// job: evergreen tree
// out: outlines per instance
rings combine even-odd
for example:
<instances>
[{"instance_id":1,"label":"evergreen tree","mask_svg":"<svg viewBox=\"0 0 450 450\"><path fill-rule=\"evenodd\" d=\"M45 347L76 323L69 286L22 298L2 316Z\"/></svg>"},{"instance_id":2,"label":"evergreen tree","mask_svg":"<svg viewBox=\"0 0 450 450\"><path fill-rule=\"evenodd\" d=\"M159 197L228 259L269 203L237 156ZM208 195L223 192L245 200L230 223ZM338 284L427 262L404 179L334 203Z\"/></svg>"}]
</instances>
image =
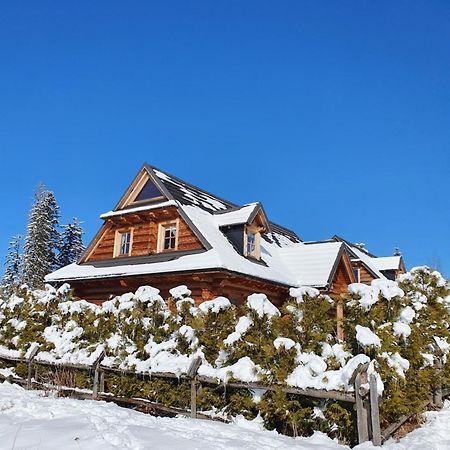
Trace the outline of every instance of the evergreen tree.
<instances>
[{"instance_id":1,"label":"evergreen tree","mask_svg":"<svg viewBox=\"0 0 450 450\"><path fill-rule=\"evenodd\" d=\"M85 248L82 241L83 230L76 217L70 222L66 225L62 225L63 231L60 236L59 253L57 257L57 268L60 268L75 262L79 259Z\"/></svg>"},{"instance_id":2,"label":"evergreen tree","mask_svg":"<svg viewBox=\"0 0 450 450\"><path fill-rule=\"evenodd\" d=\"M57 230L59 219L59 208L53 193L45 190L44 186L40 186L37 191L35 202L30 212L24 249L24 282L33 288L42 287L45 276L57 267L55 250L59 247L59 234Z\"/></svg>"},{"instance_id":3,"label":"evergreen tree","mask_svg":"<svg viewBox=\"0 0 450 450\"><path fill-rule=\"evenodd\" d=\"M18 235L14 237L10 243L7 254L5 264L5 272L2 281L1 285L1 289L3 294L7 295L11 294L14 289L21 283L22 277L22 266L21 245L22 237Z\"/></svg>"}]
</instances>

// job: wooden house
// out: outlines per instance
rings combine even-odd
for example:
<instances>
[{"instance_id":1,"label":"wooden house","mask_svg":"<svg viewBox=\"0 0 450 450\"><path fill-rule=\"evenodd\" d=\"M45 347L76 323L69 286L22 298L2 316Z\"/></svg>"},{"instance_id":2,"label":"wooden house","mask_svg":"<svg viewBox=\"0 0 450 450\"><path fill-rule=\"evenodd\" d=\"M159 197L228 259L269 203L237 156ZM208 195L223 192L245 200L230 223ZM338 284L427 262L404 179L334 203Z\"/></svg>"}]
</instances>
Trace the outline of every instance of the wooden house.
<instances>
[{"instance_id":1,"label":"wooden house","mask_svg":"<svg viewBox=\"0 0 450 450\"><path fill-rule=\"evenodd\" d=\"M133 291L142 285L151 285L160 289L163 296L168 296L170 288L183 284L188 286L194 299L199 302L222 295L239 304L250 294L256 292L263 292L278 306L289 296L289 288L305 285L314 287L328 294L337 296L347 291L347 285L356 281L357 252L349 243L338 238L320 242L304 242L292 231L270 221L260 203L251 203L239 206L192 185L150 165L144 164L113 210L101 215L103 224L79 261L56 271L46 277L46 281L55 284L69 282L77 296L95 302L102 302L111 296ZM379 268L371 274L375 277L384 277L382 272L392 270L386 260L386 269Z\"/></svg>"}]
</instances>

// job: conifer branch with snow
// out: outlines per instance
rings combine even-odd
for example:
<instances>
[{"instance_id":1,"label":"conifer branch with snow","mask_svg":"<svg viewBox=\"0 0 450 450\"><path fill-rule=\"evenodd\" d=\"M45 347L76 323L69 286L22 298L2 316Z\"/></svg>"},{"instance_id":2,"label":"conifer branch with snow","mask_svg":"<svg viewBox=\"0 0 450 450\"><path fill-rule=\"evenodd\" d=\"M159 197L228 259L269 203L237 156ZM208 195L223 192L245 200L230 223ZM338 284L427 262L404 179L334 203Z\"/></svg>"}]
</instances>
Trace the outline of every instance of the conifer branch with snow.
<instances>
[{"instance_id":1,"label":"conifer branch with snow","mask_svg":"<svg viewBox=\"0 0 450 450\"><path fill-rule=\"evenodd\" d=\"M9 245L8 252L5 263L5 270L1 285L1 289L4 294L10 295L15 288L21 283L22 279L22 274L23 264L21 253L21 248L22 236L18 235L13 237Z\"/></svg>"},{"instance_id":2,"label":"conifer branch with snow","mask_svg":"<svg viewBox=\"0 0 450 450\"><path fill-rule=\"evenodd\" d=\"M60 235L59 246L59 252L57 258L57 268L60 268L78 261L85 248L82 241L83 231L80 223L76 217L73 221L61 226L63 230Z\"/></svg>"},{"instance_id":3,"label":"conifer branch with snow","mask_svg":"<svg viewBox=\"0 0 450 450\"><path fill-rule=\"evenodd\" d=\"M35 198L35 202L31 209L28 223L24 249L24 282L31 287L41 287L45 276L57 267L56 250L59 246L59 234L57 230L60 215L59 208L53 193L45 190L42 184L38 189Z\"/></svg>"}]
</instances>

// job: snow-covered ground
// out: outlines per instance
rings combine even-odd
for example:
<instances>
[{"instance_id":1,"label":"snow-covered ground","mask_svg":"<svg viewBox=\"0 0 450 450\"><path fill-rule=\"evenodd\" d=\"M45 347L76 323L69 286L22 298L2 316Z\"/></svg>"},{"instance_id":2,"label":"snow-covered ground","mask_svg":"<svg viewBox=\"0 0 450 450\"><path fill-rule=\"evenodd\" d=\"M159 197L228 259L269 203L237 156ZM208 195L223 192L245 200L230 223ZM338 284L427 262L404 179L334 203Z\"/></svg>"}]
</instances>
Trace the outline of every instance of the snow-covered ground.
<instances>
[{"instance_id":1,"label":"snow-covered ground","mask_svg":"<svg viewBox=\"0 0 450 450\"><path fill-rule=\"evenodd\" d=\"M110 403L54 397L39 391L27 391L16 385L6 383L0 384L0 449L34 449L57 450L83 449L87 450L120 449L184 449L214 450L251 449L265 450L276 449L341 450L348 448L338 445L320 432L309 438L298 438L294 439L272 432L261 430L258 422L249 422L242 419L233 424L226 424L186 418L157 418L120 407ZM399 443L390 442L383 447L392 450L418 449L437 450L450 448L450 402L446 402L443 411L427 413L428 424L411 433ZM373 448L371 444L357 446L358 450Z\"/></svg>"}]
</instances>

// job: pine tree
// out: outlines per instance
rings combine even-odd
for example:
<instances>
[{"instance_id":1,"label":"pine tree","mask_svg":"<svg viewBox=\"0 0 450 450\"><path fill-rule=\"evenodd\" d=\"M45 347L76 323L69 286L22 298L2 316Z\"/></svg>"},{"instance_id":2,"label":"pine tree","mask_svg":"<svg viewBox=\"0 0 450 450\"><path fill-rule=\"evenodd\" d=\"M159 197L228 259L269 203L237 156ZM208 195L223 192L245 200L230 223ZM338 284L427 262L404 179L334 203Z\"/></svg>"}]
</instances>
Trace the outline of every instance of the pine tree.
<instances>
[{"instance_id":1,"label":"pine tree","mask_svg":"<svg viewBox=\"0 0 450 450\"><path fill-rule=\"evenodd\" d=\"M22 266L21 245L22 237L18 235L13 237L8 249L8 253L6 257L5 266L5 272L2 280L1 287L2 292L5 296L11 294L14 289L21 283L22 277Z\"/></svg>"},{"instance_id":2,"label":"pine tree","mask_svg":"<svg viewBox=\"0 0 450 450\"><path fill-rule=\"evenodd\" d=\"M70 222L66 225L62 225L63 231L60 236L59 253L57 257L57 269L73 263L77 261L83 252L85 247L84 247L82 239L83 231L81 226L76 217Z\"/></svg>"},{"instance_id":3,"label":"pine tree","mask_svg":"<svg viewBox=\"0 0 450 450\"><path fill-rule=\"evenodd\" d=\"M24 249L24 282L33 288L37 288L42 287L45 276L57 267L55 250L59 247L59 234L57 230L59 219L59 207L52 192L46 191L44 187L40 186L37 191L35 203L32 207L30 212Z\"/></svg>"}]
</instances>

